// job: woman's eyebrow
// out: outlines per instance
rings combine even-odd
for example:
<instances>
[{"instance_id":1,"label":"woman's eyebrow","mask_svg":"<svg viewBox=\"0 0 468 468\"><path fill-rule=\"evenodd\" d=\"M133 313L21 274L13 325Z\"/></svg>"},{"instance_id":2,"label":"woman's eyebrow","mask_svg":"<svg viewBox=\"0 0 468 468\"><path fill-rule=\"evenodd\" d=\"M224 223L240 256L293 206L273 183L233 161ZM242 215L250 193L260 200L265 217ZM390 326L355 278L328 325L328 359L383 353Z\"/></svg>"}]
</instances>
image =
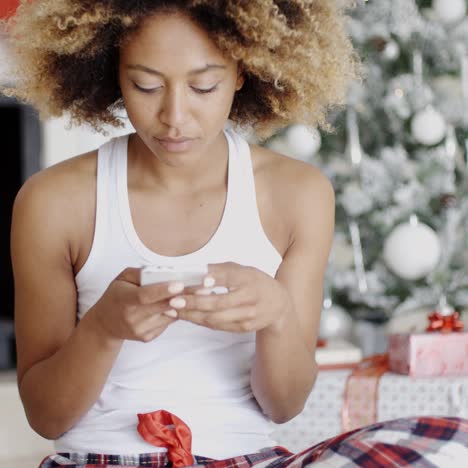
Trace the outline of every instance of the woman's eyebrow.
<instances>
[{"instance_id":1,"label":"woman's eyebrow","mask_svg":"<svg viewBox=\"0 0 468 468\"><path fill-rule=\"evenodd\" d=\"M143 65L137 64L131 64L126 66L126 68L131 69L138 70L154 75L164 77L164 74L156 70L150 68ZM193 70L188 73L188 75L192 75L205 73L205 72L217 69L226 69L227 67L223 65L209 64L202 68Z\"/></svg>"}]
</instances>

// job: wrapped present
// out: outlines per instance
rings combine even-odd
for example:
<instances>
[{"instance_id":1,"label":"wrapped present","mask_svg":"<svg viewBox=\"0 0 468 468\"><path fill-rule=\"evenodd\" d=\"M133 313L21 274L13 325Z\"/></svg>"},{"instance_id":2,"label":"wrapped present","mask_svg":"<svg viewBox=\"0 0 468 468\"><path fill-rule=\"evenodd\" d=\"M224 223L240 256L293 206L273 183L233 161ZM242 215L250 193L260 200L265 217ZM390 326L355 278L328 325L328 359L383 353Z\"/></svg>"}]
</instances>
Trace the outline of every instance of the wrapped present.
<instances>
[{"instance_id":1,"label":"wrapped present","mask_svg":"<svg viewBox=\"0 0 468 468\"><path fill-rule=\"evenodd\" d=\"M421 334L397 334L389 336L389 366L391 371L416 377L443 376L468 375L468 333L432 334L425 333Z\"/></svg>"},{"instance_id":2,"label":"wrapped present","mask_svg":"<svg viewBox=\"0 0 468 468\"><path fill-rule=\"evenodd\" d=\"M468 419L468 376L420 378L389 372L383 372L385 368L385 355L378 355L367 358L355 369L327 370L319 372L316 383L301 414L284 424L276 425L273 438L281 445L294 452L299 452L330 437L360 426L398 418L408 418L416 416L431 416L438 415L462 417ZM362 393L358 394L356 386L360 386ZM436 466L446 466L441 462Z\"/></svg>"},{"instance_id":3,"label":"wrapped present","mask_svg":"<svg viewBox=\"0 0 468 468\"><path fill-rule=\"evenodd\" d=\"M323 370L347 368L354 368L362 359L362 352L360 348L343 339L337 338L332 338L325 340L318 340L315 358L320 369Z\"/></svg>"},{"instance_id":4,"label":"wrapped present","mask_svg":"<svg viewBox=\"0 0 468 468\"><path fill-rule=\"evenodd\" d=\"M389 336L389 346L388 350L390 370L397 373L406 374L416 377L422 377L468 375L468 333L463 333L463 323L460 319L458 312L452 310L449 314L436 311L429 315L429 324L425 333L401 334L393 334Z\"/></svg>"}]
</instances>

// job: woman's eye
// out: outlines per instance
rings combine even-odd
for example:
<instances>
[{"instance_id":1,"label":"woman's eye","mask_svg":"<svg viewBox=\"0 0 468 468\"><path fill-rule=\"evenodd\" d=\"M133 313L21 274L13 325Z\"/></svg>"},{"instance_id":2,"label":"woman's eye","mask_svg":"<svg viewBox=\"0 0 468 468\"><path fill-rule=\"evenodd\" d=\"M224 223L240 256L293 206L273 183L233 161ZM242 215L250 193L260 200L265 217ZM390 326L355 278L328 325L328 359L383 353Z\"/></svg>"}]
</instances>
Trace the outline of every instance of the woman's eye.
<instances>
[{"instance_id":1,"label":"woman's eye","mask_svg":"<svg viewBox=\"0 0 468 468\"><path fill-rule=\"evenodd\" d=\"M199 94L206 94L214 92L218 87L218 85L216 85L211 88L207 89L192 87L191 87L194 91L195 92ZM144 93L151 93L155 92L161 88L162 87L150 88L144 88L140 86L135 83L133 83L134 87L139 91L143 92Z\"/></svg>"},{"instance_id":2,"label":"woman's eye","mask_svg":"<svg viewBox=\"0 0 468 468\"><path fill-rule=\"evenodd\" d=\"M214 87L207 89L203 89L192 87L192 88L196 93L203 94L207 94L213 92L217 89L218 85L215 85Z\"/></svg>"},{"instance_id":3,"label":"woman's eye","mask_svg":"<svg viewBox=\"0 0 468 468\"><path fill-rule=\"evenodd\" d=\"M145 93L151 93L160 89L160 87L152 88L144 88L140 86L135 83L133 83L134 87L138 90Z\"/></svg>"}]
</instances>

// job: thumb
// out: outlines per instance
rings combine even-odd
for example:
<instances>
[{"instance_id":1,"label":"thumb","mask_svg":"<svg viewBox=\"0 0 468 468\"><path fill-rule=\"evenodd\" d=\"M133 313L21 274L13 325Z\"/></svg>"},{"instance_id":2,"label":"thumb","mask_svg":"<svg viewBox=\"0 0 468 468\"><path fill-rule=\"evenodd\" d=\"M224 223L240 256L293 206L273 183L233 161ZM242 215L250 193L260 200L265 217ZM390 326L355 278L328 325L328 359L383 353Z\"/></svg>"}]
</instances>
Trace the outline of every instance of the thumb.
<instances>
[{"instance_id":1,"label":"thumb","mask_svg":"<svg viewBox=\"0 0 468 468\"><path fill-rule=\"evenodd\" d=\"M115 279L116 280L127 282L135 285L140 286L140 274L141 268L128 267L119 274Z\"/></svg>"}]
</instances>

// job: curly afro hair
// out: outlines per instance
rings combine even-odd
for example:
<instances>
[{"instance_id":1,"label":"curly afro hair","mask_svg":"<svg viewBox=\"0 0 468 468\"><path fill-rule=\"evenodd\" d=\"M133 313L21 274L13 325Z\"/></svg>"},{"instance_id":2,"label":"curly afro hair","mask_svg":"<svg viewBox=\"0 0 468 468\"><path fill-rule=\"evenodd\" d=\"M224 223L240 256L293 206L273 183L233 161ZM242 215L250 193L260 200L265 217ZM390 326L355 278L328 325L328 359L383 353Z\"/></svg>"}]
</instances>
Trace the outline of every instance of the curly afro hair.
<instances>
[{"instance_id":1,"label":"curly afro hair","mask_svg":"<svg viewBox=\"0 0 468 468\"><path fill-rule=\"evenodd\" d=\"M344 105L350 81L361 78L362 66L346 32L346 8L352 5L346 0L51 0L21 0L17 13L4 23L13 55L17 80L14 86L4 87L2 93L33 105L39 112L41 118L57 117L68 111L72 125L88 124L98 131L105 131L103 125L122 126L123 122L116 111L124 107L118 80L119 47L128 36L138 28L144 18L161 11L180 11L187 15L208 32L219 49L227 56L239 61L245 76L245 85L235 96L229 119L241 127L252 127L260 138L266 138L279 129L296 122L332 131L325 117L330 108Z\"/></svg>"}]
</instances>

